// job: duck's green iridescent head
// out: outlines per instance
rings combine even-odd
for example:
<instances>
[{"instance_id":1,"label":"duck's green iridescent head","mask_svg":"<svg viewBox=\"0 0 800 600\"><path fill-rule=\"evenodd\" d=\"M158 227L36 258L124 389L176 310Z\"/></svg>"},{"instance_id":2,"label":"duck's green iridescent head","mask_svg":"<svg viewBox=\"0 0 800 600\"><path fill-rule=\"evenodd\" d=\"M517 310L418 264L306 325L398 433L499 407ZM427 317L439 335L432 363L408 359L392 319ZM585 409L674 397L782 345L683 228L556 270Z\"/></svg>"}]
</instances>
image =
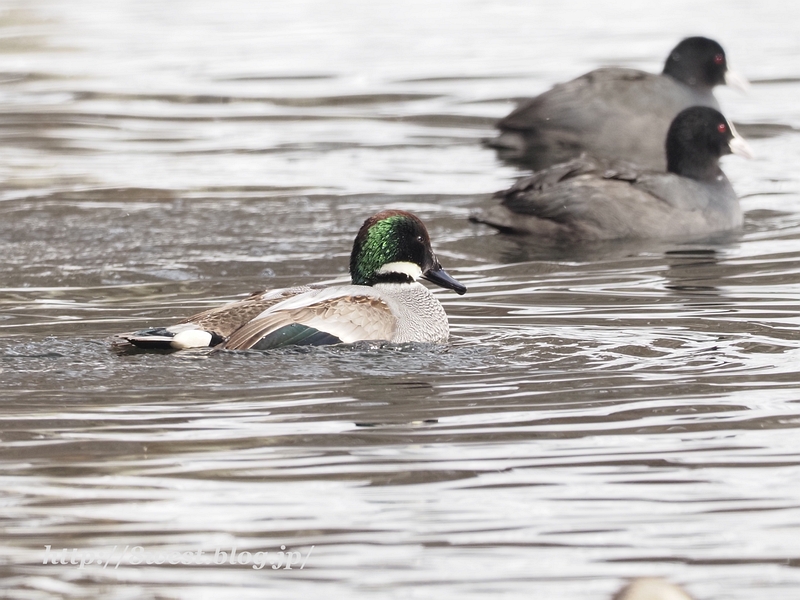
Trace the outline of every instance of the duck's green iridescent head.
<instances>
[{"instance_id":1,"label":"duck's green iridescent head","mask_svg":"<svg viewBox=\"0 0 800 600\"><path fill-rule=\"evenodd\" d=\"M431 248L429 235L422 221L414 215L405 211L395 210L385 210L374 215L366 220L356 236L350 262L350 271L353 284L371 286L377 283L411 283L421 277L439 286L454 290L459 294L465 294L466 288L446 273L442 268Z\"/></svg>"}]
</instances>

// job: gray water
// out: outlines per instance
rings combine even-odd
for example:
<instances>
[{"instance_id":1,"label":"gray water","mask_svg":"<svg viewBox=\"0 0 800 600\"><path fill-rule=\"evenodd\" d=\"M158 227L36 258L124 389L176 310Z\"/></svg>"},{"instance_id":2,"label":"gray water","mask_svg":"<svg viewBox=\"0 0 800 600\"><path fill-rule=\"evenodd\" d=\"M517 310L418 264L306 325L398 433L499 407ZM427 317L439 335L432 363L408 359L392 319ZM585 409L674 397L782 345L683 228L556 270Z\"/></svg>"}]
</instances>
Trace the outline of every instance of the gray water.
<instances>
[{"instance_id":1,"label":"gray water","mask_svg":"<svg viewBox=\"0 0 800 600\"><path fill-rule=\"evenodd\" d=\"M479 598L606 599L628 577L657 574L683 584L700 600L800 598L800 38L800 9L785 1L561 2L490 0L426 2L2 0L0 11L0 565L8 598ZM553 252L466 222L471 211L491 205L491 194L524 173L479 144L515 102L600 65L615 64L657 71L674 43L693 33L715 37L726 47L732 65L755 83L749 96L720 89L720 102L759 155L753 162L729 156L723 166L743 200L743 233L694 244L613 244ZM372 344L274 352L145 354L114 352L107 338L114 333L172 321L254 290L342 278L356 228L369 214L384 207L411 209L426 221L442 264L470 288L466 297L436 289L451 319L452 341L442 346Z\"/></svg>"}]
</instances>

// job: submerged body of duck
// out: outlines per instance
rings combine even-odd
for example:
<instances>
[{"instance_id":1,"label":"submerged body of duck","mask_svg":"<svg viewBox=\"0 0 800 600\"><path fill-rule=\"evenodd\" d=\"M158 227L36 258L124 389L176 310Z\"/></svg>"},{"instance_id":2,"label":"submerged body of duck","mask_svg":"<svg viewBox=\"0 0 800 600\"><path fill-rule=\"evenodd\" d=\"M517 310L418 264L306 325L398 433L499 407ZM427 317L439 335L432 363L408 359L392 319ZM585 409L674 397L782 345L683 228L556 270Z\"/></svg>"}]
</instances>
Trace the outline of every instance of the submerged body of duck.
<instances>
[{"instance_id":1,"label":"submerged body of duck","mask_svg":"<svg viewBox=\"0 0 800 600\"><path fill-rule=\"evenodd\" d=\"M257 292L246 298L197 314L173 326L152 328L116 336L117 340L145 349L181 349L197 347L214 347L237 350L248 349L266 349L290 345L319 345L356 342L362 340L382 340L392 342L445 342L450 334L445 310L428 289L416 280L422 278L462 294L467 289L444 271L432 251L427 230L419 218L404 211L382 211L366 220L355 239L350 264L352 285L326 286L306 286Z\"/></svg>"}]
</instances>

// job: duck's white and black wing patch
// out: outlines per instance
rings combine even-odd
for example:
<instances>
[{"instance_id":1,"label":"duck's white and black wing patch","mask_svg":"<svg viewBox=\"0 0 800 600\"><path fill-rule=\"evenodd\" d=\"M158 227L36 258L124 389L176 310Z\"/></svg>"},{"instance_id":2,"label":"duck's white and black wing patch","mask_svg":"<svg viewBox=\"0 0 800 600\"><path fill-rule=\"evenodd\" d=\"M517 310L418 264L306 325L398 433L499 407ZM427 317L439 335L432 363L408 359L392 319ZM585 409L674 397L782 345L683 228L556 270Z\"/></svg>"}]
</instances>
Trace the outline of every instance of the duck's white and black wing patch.
<instances>
[{"instance_id":1,"label":"duck's white and black wing patch","mask_svg":"<svg viewBox=\"0 0 800 600\"><path fill-rule=\"evenodd\" d=\"M191 348L214 347L225 341L232 333L271 307L293 297L313 290L314 288L306 286L292 288L270 290L255 292L245 298L198 313L173 326L165 327L154 327L114 336L117 341L128 343L143 349L162 350L171 350Z\"/></svg>"},{"instance_id":2,"label":"duck's white and black wing patch","mask_svg":"<svg viewBox=\"0 0 800 600\"><path fill-rule=\"evenodd\" d=\"M118 342L123 344L127 343L146 350L170 350L209 347L216 346L225 339L213 332L204 330L192 324L183 324L170 327L153 327L134 332L114 335L114 339Z\"/></svg>"},{"instance_id":3,"label":"duck's white and black wing patch","mask_svg":"<svg viewBox=\"0 0 800 600\"><path fill-rule=\"evenodd\" d=\"M273 348L285 345L322 345L334 343L350 343L361 340L391 340L394 332L396 320L389 306L379 298L367 295L344 295L325 299L301 307L269 310L234 332L221 348L236 350Z\"/></svg>"}]
</instances>

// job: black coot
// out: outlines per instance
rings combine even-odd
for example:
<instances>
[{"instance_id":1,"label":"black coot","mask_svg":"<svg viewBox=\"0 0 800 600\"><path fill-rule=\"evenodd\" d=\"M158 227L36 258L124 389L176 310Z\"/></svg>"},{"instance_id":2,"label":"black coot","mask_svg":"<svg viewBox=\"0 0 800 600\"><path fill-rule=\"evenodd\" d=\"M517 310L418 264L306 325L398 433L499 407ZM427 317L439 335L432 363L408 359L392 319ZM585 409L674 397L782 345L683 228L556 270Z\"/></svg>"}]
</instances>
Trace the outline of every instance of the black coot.
<instances>
[{"instance_id":1,"label":"black coot","mask_svg":"<svg viewBox=\"0 0 800 600\"><path fill-rule=\"evenodd\" d=\"M697 106L683 110L674 120L667 135L668 173L646 170L628 163L606 161L585 156L543 170L521 179L511 188L496 195L501 204L471 218L507 232L533 234L546 243L565 243L630 238L660 238L687 239L704 237L716 232L739 228L742 223L742 214L733 188L719 166L720 156L732 153L753 157L750 148L724 116L713 108Z\"/></svg>"},{"instance_id":2,"label":"black coot","mask_svg":"<svg viewBox=\"0 0 800 600\"><path fill-rule=\"evenodd\" d=\"M666 167L663 140L674 117L683 109L697 105L720 108L712 92L714 86L726 83L745 90L748 85L746 80L728 69L724 50L717 42L703 37L690 37L682 41L672 50L660 75L624 68L600 68L566 83L559 84L537 97L525 102L496 125L502 133L488 143L499 149L501 157L536 170L577 157L583 152L604 159L629 161L651 169L662 170Z\"/></svg>"}]
</instances>

